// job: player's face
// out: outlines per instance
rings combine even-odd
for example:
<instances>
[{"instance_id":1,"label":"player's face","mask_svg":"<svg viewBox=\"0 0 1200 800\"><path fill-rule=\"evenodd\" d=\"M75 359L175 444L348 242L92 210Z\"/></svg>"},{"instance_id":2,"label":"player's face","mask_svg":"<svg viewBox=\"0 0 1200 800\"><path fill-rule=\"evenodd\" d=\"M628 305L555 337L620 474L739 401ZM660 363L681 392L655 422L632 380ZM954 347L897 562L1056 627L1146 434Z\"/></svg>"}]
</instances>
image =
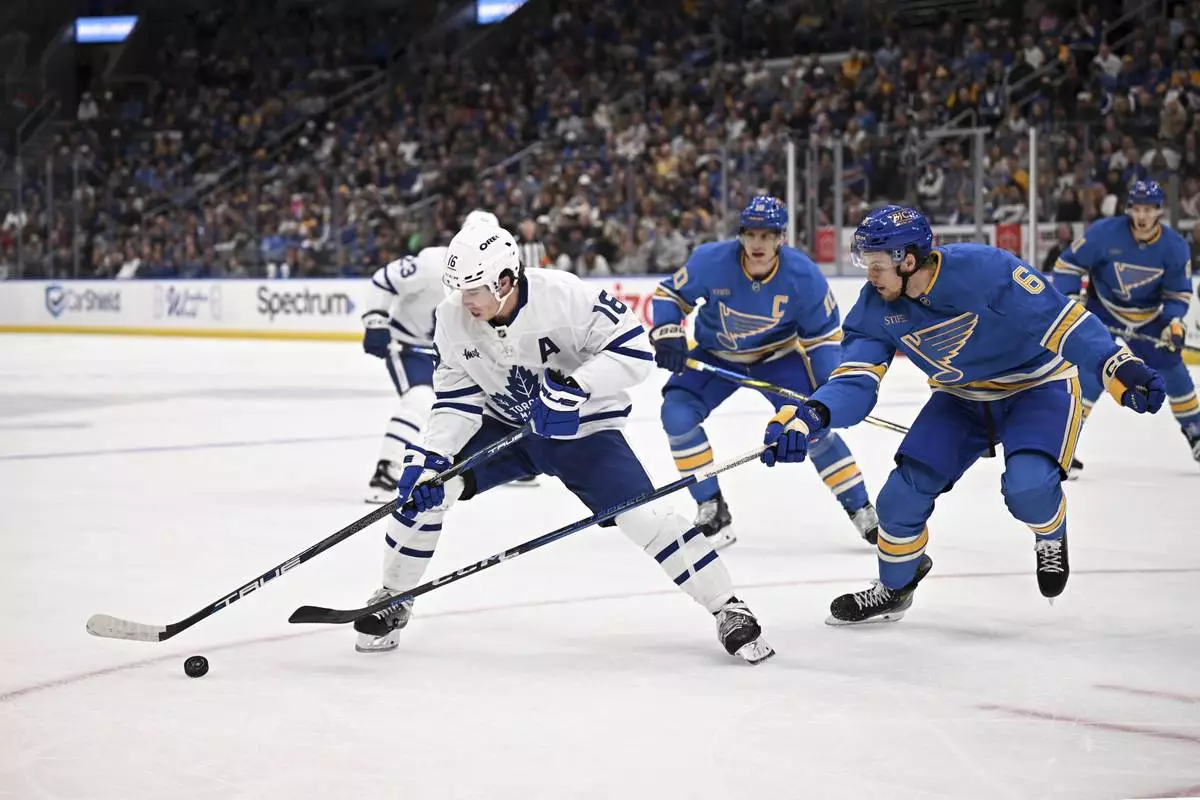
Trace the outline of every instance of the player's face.
<instances>
[{"instance_id":1,"label":"player's face","mask_svg":"<svg viewBox=\"0 0 1200 800\"><path fill-rule=\"evenodd\" d=\"M903 285L901 277L889 254L885 252L867 252L860 256L867 269L868 280L886 302L892 302L900 297Z\"/></svg>"},{"instance_id":2,"label":"player's face","mask_svg":"<svg viewBox=\"0 0 1200 800\"><path fill-rule=\"evenodd\" d=\"M782 240L782 235L776 231L765 229L746 229L741 236L741 241L751 267L765 267L775 257Z\"/></svg>"},{"instance_id":3,"label":"player's face","mask_svg":"<svg viewBox=\"0 0 1200 800\"><path fill-rule=\"evenodd\" d=\"M1145 204L1136 204L1129 207L1129 215L1133 223L1133 227L1136 234L1147 237L1152 233L1162 211L1156 206Z\"/></svg>"},{"instance_id":4,"label":"player's face","mask_svg":"<svg viewBox=\"0 0 1200 800\"><path fill-rule=\"evenodd\" d=\"M462 301L464 306L473 317L486 321L493 319L499 311L501 305L489 287L477 287L462 291Z\"/></svg>"}]
</instances>

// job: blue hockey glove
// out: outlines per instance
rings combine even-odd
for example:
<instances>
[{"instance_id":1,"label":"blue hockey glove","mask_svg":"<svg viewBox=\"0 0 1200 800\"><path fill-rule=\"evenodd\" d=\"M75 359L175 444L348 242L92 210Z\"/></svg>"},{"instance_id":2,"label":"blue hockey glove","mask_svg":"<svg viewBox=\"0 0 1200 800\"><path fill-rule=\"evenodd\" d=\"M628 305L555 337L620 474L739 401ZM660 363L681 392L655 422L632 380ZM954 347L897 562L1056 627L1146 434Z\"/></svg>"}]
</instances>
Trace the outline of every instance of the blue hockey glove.
<instances>
[{"instance_id":1,"label":"blue hockey glove","mask_svg":"<svg viewBox=\"0 0 1200 800\"><path fill-rule=\"evenodd\" d=\"M1166 398L1166 389L1164 380L1159 373L1145 365L1143 361L1137 358L1125 347L1119 347L1106 361L1102 370L1102 376L1106 389L1120 404L1133 410L1138 413L1156 413L1162 406Z\"/></svg>"},{"instance_id":2,"label":"blue hockey glove","mask_svg":"<svg viewBox=\"0 0 1200 800\"><path fill-rule=\"evenodd\" d=\"M682 375L686 371L688 355L688 345L686 335L682 326L678 324L665 324L653 328L648 334L655 351L655 361L658 366L678 375Z\"/></svg>"},{"instance_id":3,"label":"blue hockey glove","mask_svg":"<svg viewBox=\"0 0 1200 800\"><path fill-rule=\"evenodd\" d=\"M405 458L405 466L397 483L398 505L402 507L411 500L416 512L425 512L441 506L445 500L445 489L443 485L430 483L431 478L452 466L450 460L436 453L410 449Z\"/></svg>"},{"instance_id":4,"label":"blue hockey glove","mask_svg":"<svg viewBox=\"0 0 1200 800\"><path fill-rule=\"evenodd\" d=\"M1163 329L1160 336L1162 342L1161 346L1168 348L1175 351L1179 351L1183 349L1186 339L1186 327L1182 321L1176 318L1171 320Z\"/></svg>"},{"instance_id":5,"label":"blue hockey glove","mask_svg":"<svg viewBox=\"0 0 1200 800\"><path fill-rule=\"evenodd\" d=\"M531 404L529 420L534 434L546 438L567 437L575 435L578 431L580 423L579 410L590 395L579 387L578 382L548 369L543 376L539 393Z\"/></svg>"},{"instance_id":6,"label":"blue hockey glove","mask_svg":"<svg viewBox=\"0 0 1200 800\"><path fill-rule=\"evenodd\" d=\"M828 413L824 406L819 403L798 406L786 405L781 407L778 412L770 421L766 429L763 441L768 446L762 453L760 458L768 467L773 466L778 462L801 462L806 458L810 440L819 435L827 426Z\"/></svg>"},{"instance_id":7,"label":"blue hockey glove","mask_svg":"<svg viewBox=\"0 0 1200 800\"><path fill-rule=\"evenodd\" d=\"M388 358L391 339L389 323L387 316L378 311L372 311L363 315L363 321L365 328L363 343L363 348L366 353L382 359Z\"/></svg>"}]
</instances>

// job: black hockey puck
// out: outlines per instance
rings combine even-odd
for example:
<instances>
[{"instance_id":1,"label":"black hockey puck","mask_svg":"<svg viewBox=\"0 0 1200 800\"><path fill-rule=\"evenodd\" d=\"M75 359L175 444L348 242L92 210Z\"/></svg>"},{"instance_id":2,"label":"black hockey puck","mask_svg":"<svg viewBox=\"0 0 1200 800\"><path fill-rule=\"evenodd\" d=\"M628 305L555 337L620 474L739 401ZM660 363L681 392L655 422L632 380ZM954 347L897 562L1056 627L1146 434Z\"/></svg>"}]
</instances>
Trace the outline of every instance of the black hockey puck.
<instances>
[{"instance_id":1,"label":"black hockey puck","mask_svg":"<svg viewBox=\"0 0 1200 800\"><path fill-rule=\"evenodd\" d=\"M204 656L196 655L186 659L184 663L184 671L189 677L196 678L204 676L209 671L209 662Z\"/></svg>"}]
</instances>

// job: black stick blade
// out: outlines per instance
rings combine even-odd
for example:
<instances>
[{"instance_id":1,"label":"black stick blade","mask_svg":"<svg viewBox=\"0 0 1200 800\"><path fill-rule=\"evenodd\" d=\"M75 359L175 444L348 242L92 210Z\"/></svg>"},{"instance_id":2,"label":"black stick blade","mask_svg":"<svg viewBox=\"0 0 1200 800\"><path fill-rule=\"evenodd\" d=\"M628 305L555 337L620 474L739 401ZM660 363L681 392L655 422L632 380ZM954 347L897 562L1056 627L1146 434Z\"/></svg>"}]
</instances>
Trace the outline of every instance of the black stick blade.
<instances>
[{"instance_id":1,"label":"black stick blade","mask_svg":"<svg viewBox=\"0 0 1200 800\"><path fill-rule=\"evenodd\" d=\"M353 621L355 617L347 616L346 612L324 607L306 605L296 609L288 619L289 623L299 623L342 624Z\"/></svg>"}]
</instances>

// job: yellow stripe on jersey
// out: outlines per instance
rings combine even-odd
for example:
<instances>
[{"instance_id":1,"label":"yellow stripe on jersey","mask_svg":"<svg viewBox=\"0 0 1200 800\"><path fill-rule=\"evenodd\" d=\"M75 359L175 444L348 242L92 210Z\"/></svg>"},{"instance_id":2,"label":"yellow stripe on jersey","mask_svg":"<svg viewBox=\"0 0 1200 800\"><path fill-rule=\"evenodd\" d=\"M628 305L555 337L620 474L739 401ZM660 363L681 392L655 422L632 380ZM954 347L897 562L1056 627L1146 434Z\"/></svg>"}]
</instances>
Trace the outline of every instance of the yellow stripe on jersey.
<instances>
[{"instance_id":1,"label":"yellow stripe on jersey","mask_svg":"<svg viewBox=\"0 0 1200 800\"><path fill-rule=\"evenodd\" d=\"M654 299L668 300L678 305L685 314L690 314L694 307L688 303L681 296L661 285L655 288Z\"/></svg>"},{"instance_id":2,"label":"yellow stripe on jersey","mask_svg":"<svg viewBox=\"0 0 1200 800\"><path fill-rule=\"evenodd\" d=\"M1063 443L1060 450L1059 463L1064 472L1068 471L1072 462L1084 421L1088 413L1088 409L1085 405L1082 395L1081 384L1078 377L1072 377L1067 382L1067 388L1071 398L1071 405L1063 436Z\"/></svg>"},{"instance_id":3,"label":"yellow stripe on jersey","mask_svg":"<svg viewBox=\"0 0 1200 800\"><path fill-rule=\"evenodd\" d=\"M1056 260L1054 267L1053 272L1060 274L1077 275L1084 276L1089 272L1085 269L1060 258Z\"/></svg>"},{"instance_id":4,"label":"yellow stripe on jersey","mask_svg":"<svg viewBox=\"0 0 1200 800\"><path fill-rule=\"evenodd\" d=\"M881 381L888 369L888 364L872 364L864 362L850 362L846 361L831 372L831 379L839 377L849 377L861 375L866 375L874 379L877 383Z\"/></svg>"},{"instance_id":5,"label":"yellow stripe on jersey","mask_svg":"<svg viewBox=\"0 0 1200 800\"><path fill-rule=\"evenodd\" d=\"M1067 304L1042 338L1041 343L1046 349L1056 353L1061 353L1062 344L1076 326L1085 318L1088 313L1083 306L1072 301Z\"/></svg>"},{"instance_id":6,"label":"yellow stripe on jersey","mask_svg":"<svg viewBox=\"0 0 1200 800\"><path fill-rule=\"evenodd\" d=\"M799 338L799 345L806 349L810 349L829 344L836 344L841 342L843 338L843 333L841 329L834 329L836 330L822 336L811 338Z\"/></svg>"},{"instance_id":7,"label":"yellow stripe on jersey","mask_svg":"<svg viewBox=\"0 0 1200 800\"><path fill-rule=\"evenodd\" d=\"M706 449L699 453L687 456L674 458L675 464L678 470L682 473L696 470L713 462L714 456L711 447L707 447Z\"/></svg>"}]
</instances>

